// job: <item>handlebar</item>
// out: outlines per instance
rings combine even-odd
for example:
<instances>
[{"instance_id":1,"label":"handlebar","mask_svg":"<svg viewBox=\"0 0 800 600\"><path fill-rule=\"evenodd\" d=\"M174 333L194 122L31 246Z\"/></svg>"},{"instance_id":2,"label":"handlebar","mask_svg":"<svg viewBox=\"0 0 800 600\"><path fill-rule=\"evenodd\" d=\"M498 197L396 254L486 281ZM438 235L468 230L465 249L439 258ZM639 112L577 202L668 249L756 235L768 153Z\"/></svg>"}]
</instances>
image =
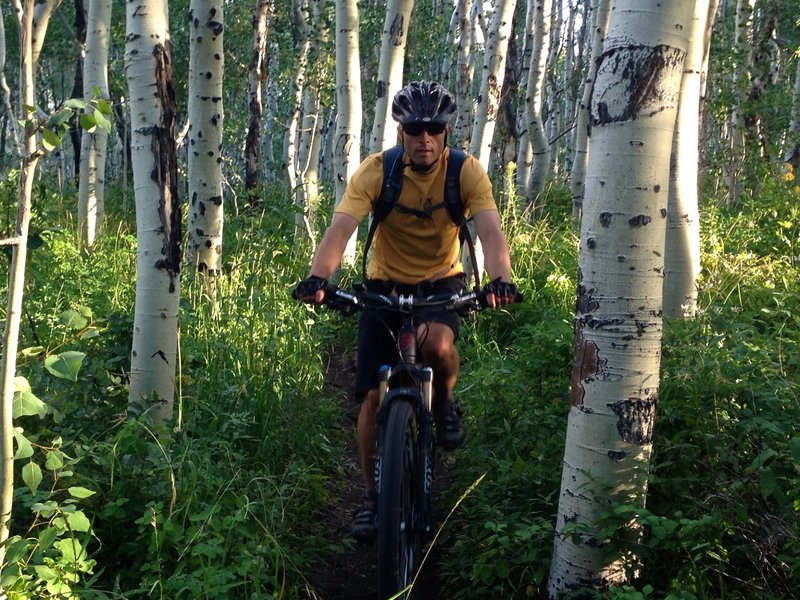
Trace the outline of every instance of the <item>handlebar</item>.
<instances>
[{"instance_id":1,"label":"handlebar","mask_svg":"<svg viewBox=\"0 0 800 600\"><path fill-rule=\"evenodd\" d=\"M375 309L387 309L405 313L413 313L415 309L436 307L444 312L454 310L471 312L481 310L488 307L485 292L468 290L454 293L443 293L427 295L388 295L358 290L346 291L334 285L329 284L325 289L325 297L323 301L325 305L346 315L351 315L360 310L368 308ZM523 296L518 292L516 302L523 301Z\"/></svg>"}]
</instances>

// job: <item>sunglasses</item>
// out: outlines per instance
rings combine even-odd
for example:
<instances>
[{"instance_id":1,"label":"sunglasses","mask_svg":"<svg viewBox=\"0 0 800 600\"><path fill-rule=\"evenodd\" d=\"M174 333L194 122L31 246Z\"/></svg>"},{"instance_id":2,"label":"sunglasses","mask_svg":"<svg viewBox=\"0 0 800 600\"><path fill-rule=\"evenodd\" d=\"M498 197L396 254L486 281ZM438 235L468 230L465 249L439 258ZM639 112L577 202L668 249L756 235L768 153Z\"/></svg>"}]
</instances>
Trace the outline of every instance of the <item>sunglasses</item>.
<instances>
[{"instance_id":1,"label":"sunglasses","mask_svg":"<svg viewBox=\"0 0 800 600\"><path fill-rule=\"evenodd\" d=\"M444 133L446 129L446 125L438 122L424 122L422 123L412 123L404 124L402 127L403 132L412 136L418 136L425 132L432 136Z\"/></svg>"}]
</instances>

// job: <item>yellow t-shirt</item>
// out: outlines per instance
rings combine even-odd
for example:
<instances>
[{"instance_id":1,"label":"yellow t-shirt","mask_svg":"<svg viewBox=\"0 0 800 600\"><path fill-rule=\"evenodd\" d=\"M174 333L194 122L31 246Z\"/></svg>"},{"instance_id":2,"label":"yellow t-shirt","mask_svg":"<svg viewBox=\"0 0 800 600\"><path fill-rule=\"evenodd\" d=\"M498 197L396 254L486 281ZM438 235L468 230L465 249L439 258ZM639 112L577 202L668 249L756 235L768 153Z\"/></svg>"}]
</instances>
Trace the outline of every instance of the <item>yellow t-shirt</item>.
<instances>
[{"instance_id":1,"label":"yellow t-shirt","mask_svg":"<svg viewBox=\"0 0 800 600\"><path fill-rule=\"evenodd\" d=\"M394 281L400 283L413 284L428 280L434 280L461 273L459 231L443 205L431 213L431 218L423 218L393 209L377 228L373 242L367 272L368 278ZM347 214L361 221L371 210L380 193L383 179L383 158L381 152L369 156L363 161L348 183L344 196L335 211ZM397 203L422 212L443 202L444 187L449 149L445 149L434 170L428 173L420 173L405 167L402 189ZM487 210L498 210L493 197L491 183L484 169L474 157L468 155L460 172L460 187L463 206L467 216ZM404 163L408 165L408 158L404 155Z\"/></svg>"}]
</instances>

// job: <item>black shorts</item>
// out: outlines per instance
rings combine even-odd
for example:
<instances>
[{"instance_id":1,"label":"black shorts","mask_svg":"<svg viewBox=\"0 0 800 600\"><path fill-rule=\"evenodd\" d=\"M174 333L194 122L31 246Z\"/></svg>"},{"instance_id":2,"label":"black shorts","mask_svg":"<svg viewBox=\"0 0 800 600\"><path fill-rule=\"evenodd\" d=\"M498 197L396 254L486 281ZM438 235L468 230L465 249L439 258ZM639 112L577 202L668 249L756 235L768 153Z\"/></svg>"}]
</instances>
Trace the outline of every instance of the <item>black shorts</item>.
<instances>
[{"instance_id":1,"label":"black shorts","mask_svg":"<svg viewBox=\"0 0 800 600\"><path fill-rule=\"evenodd\" d=\"M355 400L360 403L368 391L378 387L378 371L382 365L395 366L399 357L396 342L396 336L401 324L402 316L395 312L380 310L364 310L360 316L358 339L357 370L355 392ZM416 285L407 285L378 280L367 280L366 285L368 291L375 293L423 294L457 293L465 289L465 278L462 274L431 282L426 282ZM454 336L458 339L461 319L456 311L441 312L437 309L432 309L431 314L426 316L425 311L421 310L415 317L415 321L418 325L427 322L437 322L445 324L453 330ZM422 339L419 346L425 343Z\"/></svg>"}]
</instances>

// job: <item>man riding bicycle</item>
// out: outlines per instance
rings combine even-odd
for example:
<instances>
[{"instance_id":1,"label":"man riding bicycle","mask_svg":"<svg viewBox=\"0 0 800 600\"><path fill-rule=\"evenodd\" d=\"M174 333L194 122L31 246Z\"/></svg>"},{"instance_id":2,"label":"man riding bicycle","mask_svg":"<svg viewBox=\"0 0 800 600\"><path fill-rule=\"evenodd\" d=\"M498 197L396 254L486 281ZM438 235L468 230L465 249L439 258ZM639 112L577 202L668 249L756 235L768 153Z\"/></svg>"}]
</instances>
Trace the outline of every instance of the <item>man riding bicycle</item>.
<instances>
[{"instance_id":1,"label":"man riding bicycle","mask_svg":"<svg viewBox=\"0 0 800 600\"><path fill-rule=\"evenodd\" d=\"M450 152L445 143L456 108L454 96L437 82L411 82L393 97L392 110L403 149L403 183L397 203L377 228L365 281L368 291L389 294L429 294L464 290L465 278L460 261L459 228L444 209L445 180ZM353 519L352 536L361 541L371 541L376 535L375 514L377 497L374 478L378 400L378 371L382 365L395 363L396 352L394 338L400 321L367 309L361 315L358 339L356 397L362 402L356 431L366 491L364 502ZM309 275L296 286L293 296L307 302L322 303L329 278L339 266L346 244L364 217L372 211L382 191L384 176L383 152L367 156L350 180L343 197L313 259ZM484 287L490 309L512 303L516 297L507 242L502 230L488 175L477 160L467 155L460 172L461 200L465 214L471 215L484 251L485 268L492 282ZM437 443L447 450L461 446L465 436L460 409L452 398L460 363L456 346L461 318L454 312L419 319L417 327L423 359L434 371L433 409Z\"/></svg>"}]
</instances>

